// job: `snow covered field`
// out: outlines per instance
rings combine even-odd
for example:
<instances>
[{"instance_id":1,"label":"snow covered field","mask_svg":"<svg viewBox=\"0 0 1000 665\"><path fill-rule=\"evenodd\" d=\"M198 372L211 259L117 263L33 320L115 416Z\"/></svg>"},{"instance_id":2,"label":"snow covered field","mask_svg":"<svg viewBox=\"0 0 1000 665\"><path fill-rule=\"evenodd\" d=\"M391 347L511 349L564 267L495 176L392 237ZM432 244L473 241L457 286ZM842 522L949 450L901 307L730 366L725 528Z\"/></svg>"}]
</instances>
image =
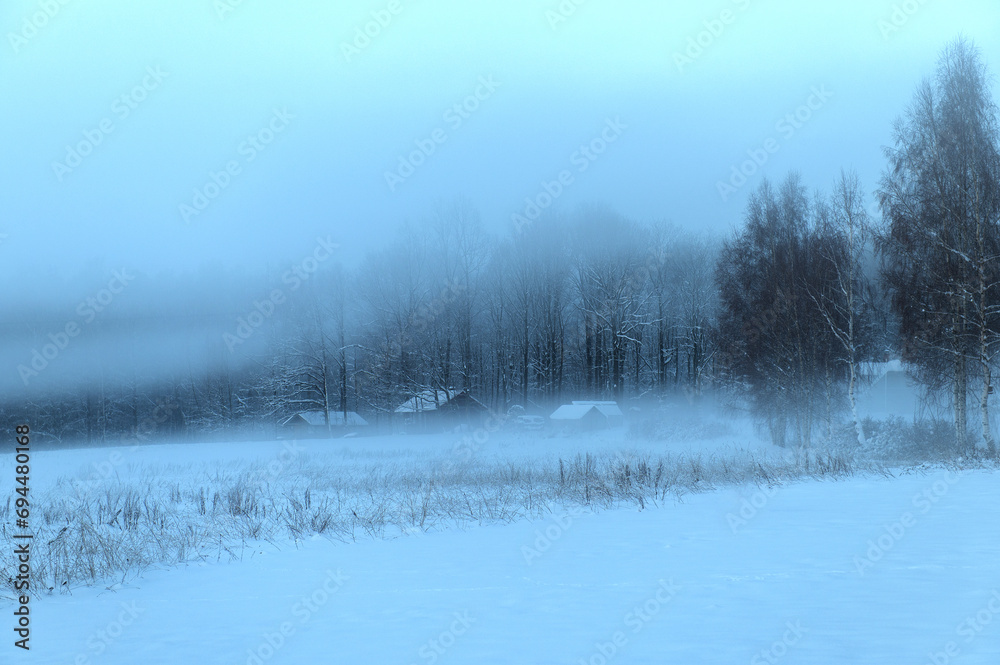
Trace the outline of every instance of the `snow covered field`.
<instances>
[{"instance_id":1,"label":"snow covered field","mask_svg":"<svg viewBox=\"0 0 1000 665\"><path fill-rule=\"evenodd\" d=\"M877 474L766 485L720 485L712 491L663 493L654 501L582 508L567 500L534 508L534 517L477 526L469 519L372 537L276 536L264 541L247 541L179 565L149 567L140 574L50 593L33 600L31 654L4 645L2 662L98 664L153 663L588 663L998 663L1000 658L1000 525L995 517L1000 495L995 472L927 469L890 478ZM345 478L379 469L438 468L458 455L488 467L518 463L541 466L585 452L631 457L702 451L736 459L736 435L723 433L702 441L636 442L617 435L539 439L533 436L496 434L471 450L454 436L355 439L330 442L213 444L39 452L33 458L35 496L72 487L71 478L91 492L156 478L157 485L177 484L185 495L214 473L221 476L248 465L273 469L275 482L286 474L315 475L317 468ZM12 643L12 602L3 590L4 631ZM755 443L760 459L778 459L780 452ZM2 461L0 478L14 475L9 460Z\"/></svg>"}]
</instances>

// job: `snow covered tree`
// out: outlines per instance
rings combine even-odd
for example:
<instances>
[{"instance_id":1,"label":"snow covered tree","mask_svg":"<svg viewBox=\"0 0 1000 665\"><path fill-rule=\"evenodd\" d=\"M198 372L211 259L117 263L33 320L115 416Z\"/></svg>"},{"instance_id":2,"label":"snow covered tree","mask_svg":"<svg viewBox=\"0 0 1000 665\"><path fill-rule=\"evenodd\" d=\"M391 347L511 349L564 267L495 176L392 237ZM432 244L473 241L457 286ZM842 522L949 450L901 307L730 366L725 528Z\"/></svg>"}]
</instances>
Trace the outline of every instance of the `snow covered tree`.
<instances>
[{"instance_id":1,"label":"snow covered tree","mask_svg":"<svg viewBox=\"0 0 1000 665\"><path fill-rule=\"evenodd\" d=\"M911 342L904 347L904 359L917 366L925 383L936 388L950 387L957 443L961 450L968 448L968 392L977 368L982 382L981 407L983 438L990 449L995 447L989 424L988 400L992 387L992 370L1000 329L1000 286L996 261L1000 255L997 114L990 90L989 77L977 48L962 39L947 48L940 59L936 76L921 85L910 108L896 125L894 146L886 150L889 166L880 183L880 204L886 224L880 238L887 265L885 275L904 338Z\"/></svg>"}]
</instances>

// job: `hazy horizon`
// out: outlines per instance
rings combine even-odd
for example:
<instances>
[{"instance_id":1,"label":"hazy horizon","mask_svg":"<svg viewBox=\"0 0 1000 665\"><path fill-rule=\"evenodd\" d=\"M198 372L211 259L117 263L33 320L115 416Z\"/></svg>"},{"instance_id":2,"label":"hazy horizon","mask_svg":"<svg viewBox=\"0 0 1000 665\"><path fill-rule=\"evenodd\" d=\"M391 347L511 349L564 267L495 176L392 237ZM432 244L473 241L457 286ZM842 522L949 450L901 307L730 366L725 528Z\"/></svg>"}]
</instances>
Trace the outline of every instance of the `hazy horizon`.
<instances>
[{"instance_id":1,"label":"hazy horizon","mask_svg":"<svg viewBox=\"0 0 1000 665\"><path fill-rule=\"evenodd\" d=\"M857 169L868 192L876 187L893 121L905 110L919 81L932 73L941 49L962 34L974 41L994 68L1000 9L988 3L853 2L821 6L739 0L707 3L518 2L445 6L405 2L369 2L318 8L311 3L144 3L141 9L122 2L61 3L9 2L0 11L5 37L0 64L9 92L0 103L9 153L3 175L2 274L20 289L61 284L94 268L194 272L209 266L259 271L306 254L319 237L333 236L340 245L339 260L352 264L401 225L431 216L437 206L464 196L478 209L491 233L509 234L513 218L565 171L573 176L550 209L565 212L587 203L604 204L637 221L669 220L682 228L723 235L740 223L747 193L762 180L798 170L809 187L828 188L842 167ZM724 202L718 185L771 138L779 149ZM412 175L386 180L419 145L435 147ZM610 121L620 133L601 155L584 156L580 148L601 136ZM808 101L815 106L803 123L782 121ZM214 199L198 200L196 190L213 195L213 180L224 185ZM74 157L72 152L88 141L95 144L89 155ZM377 35L367 43L356 35L366 28ZM699 56L689 39L707 44Z\"/></svg>"}]
</instances>

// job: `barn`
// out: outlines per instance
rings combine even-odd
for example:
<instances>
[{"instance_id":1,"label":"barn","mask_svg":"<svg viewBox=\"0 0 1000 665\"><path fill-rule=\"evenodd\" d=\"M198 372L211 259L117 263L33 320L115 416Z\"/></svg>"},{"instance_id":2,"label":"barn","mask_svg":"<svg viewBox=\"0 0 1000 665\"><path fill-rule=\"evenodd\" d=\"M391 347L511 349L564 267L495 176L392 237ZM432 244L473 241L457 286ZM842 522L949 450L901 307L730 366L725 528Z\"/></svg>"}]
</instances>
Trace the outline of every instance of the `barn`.
<instances>
[{"instance_id":1,"label":"barn","mask_svg":"<svg viewBox=\"0 0 1000 665\"><path fill-rule=\"evenodd\" d=\"M295 413L279 423L282 438L323 438L331 435L342 435L352 432L356 432L370 425L365 419L355 412L329 412L329 428L328 430L325 412L317 410Z\"/></svg>"},{"instance_id":2,"label":"barn","mask_svg":"<svg viewBox=\"0 0 1000 665\"><path fill-rule=\"evenodd\" d=\"M857 393L858 409L862 415L878 419L893 416L898 416L908 419L918 417L922 410L921 388L908 373L903 363L899 359L886 362L863 363L859 370L862 387Z\"/></svg>"},{"instance_id":3,"label":"barn","mask_svg":"<svg viewBox=\"0 0 1000 665\"><path fill-rule=\"evenodd\" d=\"M624 415L617 403L612 401L574 401L570 404L563 405L550 415L550 419L556 425L572 431L587 431L610 428L622 425L624 420Z\"/></svg>"},{"instance_id":4,"label":"barn","mask_svg":"<svg viewBox=\"0 0 1000 665\"><path fill-rule=\"evenodd\" d=\"M442 431L462 425L473 427L481 425L490 415L487 407L470 395L468 391L457 391L453 389L427 389L414 394L406 401L395 409L395 414L399 416L405 431L413 432L420 431Z\"/></svg>"}]
</instances>

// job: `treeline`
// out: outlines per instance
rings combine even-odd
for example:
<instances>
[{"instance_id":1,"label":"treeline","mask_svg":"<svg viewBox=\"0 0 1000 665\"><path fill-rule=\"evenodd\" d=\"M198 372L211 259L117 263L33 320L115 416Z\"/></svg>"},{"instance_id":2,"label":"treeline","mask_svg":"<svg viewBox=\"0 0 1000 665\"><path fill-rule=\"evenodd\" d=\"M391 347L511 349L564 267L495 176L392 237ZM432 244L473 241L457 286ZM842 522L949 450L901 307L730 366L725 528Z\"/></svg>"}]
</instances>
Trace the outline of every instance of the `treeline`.
<instances>
[{"instance_id":1,"label":"treeline","mask_svg":"<svg viewBox=\"0 0 1000 665\"><path fill-rule=\"evenodd\" d=\"M968 453L979 441L992 455L997 452L991 429L990 399L1000 331L1000 148L997 131L997 110L990 87L991 79L977 48L961 39L944 50L935 76L924 81L893 130L893 146L884 149L888 164L876 192L881 220L868 220L857 176L842 174L829 199L811 199L794 176L776 190L766 183L750 198L743 231L724 245L717 271L721 302L717 342L728 358L722 364L729 384L742 384L756 414L769 425L777 443L791 435L799 444L808 444L819 415L832 425L836 402L846 398L860 443L865 440L855 401L859 362L901 356L929 394L946 395L953 415L957 450ZM970 435L969 399L977 395L979 437ZM874 275L865 268L877 257L880 269Z\"/></svg>"},{"instance_id":2,"label":"treeline","mask_svg":"<svg viewBox=\"0 0 1000 665\"><path fill-rule=\"evenodd\" d=\"M31 385L12 388L4 412L9 421L29 419L35 430L59 439L113 440L130 437L154 421L153 433L273 436L279 420L299 411L358 412L377 425L392 426L396 407L413 395L431 388L465 390L500 414L516 404L543 414L568 398L630 399L674 394L699 395L717 374L712 328L717 316L717 290L712 277L720 244L665 224L643 225L597 207L567 218L548 217L503 239L487 233L473 205L460 201L443 207L422 225L402 229L396 238L348 272L334 260L297 262L291 287L282 269L240 285L238 276L213 274L216 294L182 302L172 278L135 278L144 290L112 303L85 334L108 341L108 345L81 349L76 339L41 372L25 374L32 348L42 355L53 330L63 329L62 319L37 313L8 322L8 344L24 351L14 356Z\"/></svg>"},{"instance_id":3,"label":"treeline","mask_svg":"<svg viewBox=\"0 0 1000 665\"><path fill-rule=\"evenodd\" d=\"M476 209L466 200L442 207L426 223L406 228L349 272L334 261L303 261L293 289L277 271L229 290L210 307L195 312L208 331L197 344L171 344L156 372L138 369L146 352L132 348L141 331L169 325L178 312L147 303L104 319L102 333L119 341L86 371L48 388L12 392L2 413L8 422L26 418L53 438L127 439L146 428L156 431L274 436L277 421L298 410L357 411L376 424L391 425L396 406L427 388L465 389L499 413L517 404L540 414L569 399L656 400L680 395L695 400L708 389L750 409L780 445L806 445L831 436L847 414L861 443L865 436L856 403L863 363L902 357L928 391L949 398L960 450L981 442L993 450L989 411L993 368L1000 345L1000 150L989 75L975 46L960 40L943 52L937 74L919 86L912 103L895 126L886 169L875 193L880 215L869 216L869 194L856 175L843 171L828 192L809 191L794 173L778 185L765 181L750 197L740 230L723 242L666 224L642 224L596 206L566 217L551 215L500 236L486 232ZM47 326L13 319L18 335L43 344ZM971 436L969 398L978 403L979 435Z\"/></svg>"}]
</instances>

